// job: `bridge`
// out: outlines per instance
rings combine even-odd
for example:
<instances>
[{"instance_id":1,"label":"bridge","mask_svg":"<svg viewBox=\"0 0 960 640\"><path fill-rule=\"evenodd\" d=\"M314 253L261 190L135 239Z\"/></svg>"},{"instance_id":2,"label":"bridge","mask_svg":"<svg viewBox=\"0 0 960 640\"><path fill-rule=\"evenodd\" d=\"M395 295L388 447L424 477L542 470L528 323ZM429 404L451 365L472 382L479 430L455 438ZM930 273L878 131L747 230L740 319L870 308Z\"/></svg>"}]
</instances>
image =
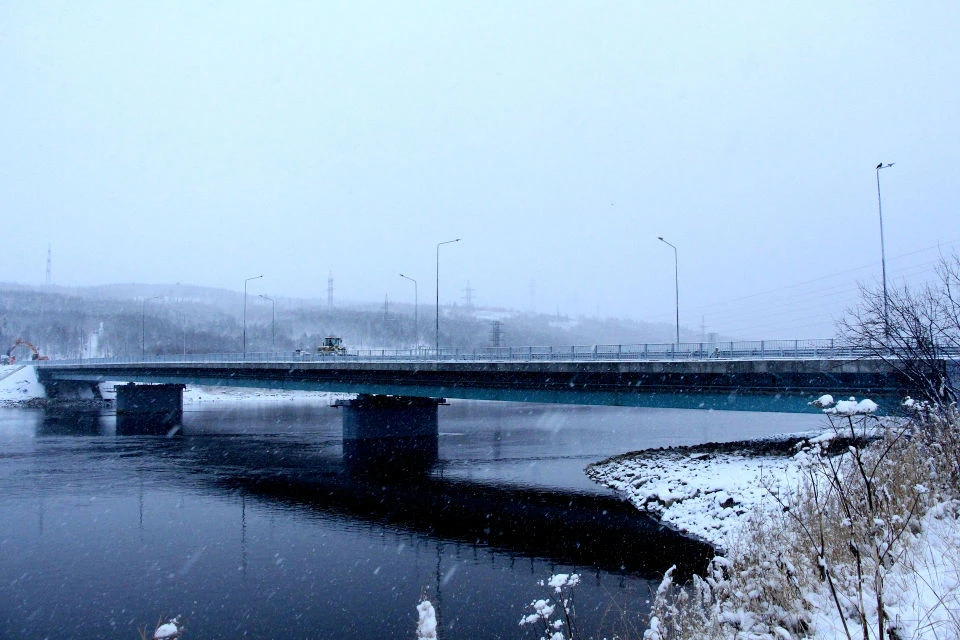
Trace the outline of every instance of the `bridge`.
<instances>
[{"instance_id":1,"label":"bridge","mask_svg":"<svg viewBox=\"0 0 960 640\"><path fill-rule=\"evenodd\" d=\"M685 408L684 396L696 399L694 407L778 411L809 411L808 401L823 393L898 397L909 390L908 381L887 362L862 349L838 345L829 340L673 344L599 345L588 347L513 347L443 351L389 350L352 351L345 354L214 354L163 356L140 359L126 358L38 361L39 377L52 397L107 381L331 391L370 395L628 406L664 406L666 395Z\"/></svg>"},{"instance_id":2,"label":"bridge","mask_svg":"<svg viewBox=\"0 0 960 640\"><path fill-rule=\"evenodd\" d=\"M130 424L133 431L178 424L182 418L182 390L185 385L227 386L354 393L359 397L336 404L343 409L344 457L368 460L385 456L422 459L426 465L437 458L438 406L448 398L572 404L795 412L818 411L808 403L823 393L889 400L892 406L910 389L908 380L888 362L862 350L828 341L782 341L553 347L512 347L471 350L371 350L334 354L216 354L45 361L37 363L38 378L52 398L95 393L100 382L124 382L116 387L118 428Z\"/></svg>"}]
</instances>

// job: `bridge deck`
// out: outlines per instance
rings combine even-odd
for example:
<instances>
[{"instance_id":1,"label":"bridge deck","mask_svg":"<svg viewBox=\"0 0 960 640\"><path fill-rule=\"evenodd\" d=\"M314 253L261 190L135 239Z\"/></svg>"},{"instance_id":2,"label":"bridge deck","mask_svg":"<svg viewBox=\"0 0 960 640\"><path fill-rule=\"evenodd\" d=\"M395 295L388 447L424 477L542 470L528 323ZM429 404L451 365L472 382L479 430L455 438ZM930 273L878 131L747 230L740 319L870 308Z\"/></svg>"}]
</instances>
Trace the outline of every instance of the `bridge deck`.
<instances>
[{"instance_id":1,"label":"bridge deck","mask_svg":"<svg viewBox=\"0 0 960 640\"><path fill-rule=\"evenodd\" d=\"M179 361L119 362L115 361L45 362L39 368L41 381L125 381L332 391L337 392L434 397L628 406L663 406L664 396L685 396L696 405L711 408L745 408L767 410L778 404L804 405L819 394L895 397L903 393L907 383L889 364L879 359L808 359L631 361L619 360L483 361L399 359L336 358L318 360L286 359L255 361Z\"/></svg>"}]
</instances>

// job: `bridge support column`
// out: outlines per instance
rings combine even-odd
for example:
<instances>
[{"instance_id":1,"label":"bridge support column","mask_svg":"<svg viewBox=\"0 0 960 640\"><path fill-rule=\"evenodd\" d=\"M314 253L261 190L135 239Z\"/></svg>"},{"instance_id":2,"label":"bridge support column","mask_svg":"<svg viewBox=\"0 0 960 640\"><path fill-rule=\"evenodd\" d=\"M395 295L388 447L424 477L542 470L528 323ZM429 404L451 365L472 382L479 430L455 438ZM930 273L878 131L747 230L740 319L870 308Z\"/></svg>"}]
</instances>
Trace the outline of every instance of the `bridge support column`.
<instances>
[{"instance_id":1,"label":"bridge support column","mask_svg":"<svg viewBox=\"0 0 960 640\"><path fill-rule=\"evenodd\" d=\"M41 379L47 398L61 400L101 400L102 398L98 384L94 382L90 382L73 380L59 380Z\"/></svg>"},{"instance_id":2,"label":"bridge support column","mask_svg":"<svg viewBox=\"0 0 960 640\"><path fill-rule=\"evenodd\" d=\"M117 433L133 435L154 434L164 434L174 432L182 424L184 384L141 384L129 383L116 386L116 399Z\"/></svg>"},{"instance_id":3,"label":"bridge support column","mask_svg":"<svg viewBox=\"0 0 960 640\"><path fill-rule=\"evenodd\" d=\"M393 471L412 471L429 469L438 459L438 406L445 403L445 399L396 396L368 395L362 394L355 399L337 402L333 405L343 409L343 445L344 461L352 471L367 473L379 473Z\"/></svg>"}]
</instances>

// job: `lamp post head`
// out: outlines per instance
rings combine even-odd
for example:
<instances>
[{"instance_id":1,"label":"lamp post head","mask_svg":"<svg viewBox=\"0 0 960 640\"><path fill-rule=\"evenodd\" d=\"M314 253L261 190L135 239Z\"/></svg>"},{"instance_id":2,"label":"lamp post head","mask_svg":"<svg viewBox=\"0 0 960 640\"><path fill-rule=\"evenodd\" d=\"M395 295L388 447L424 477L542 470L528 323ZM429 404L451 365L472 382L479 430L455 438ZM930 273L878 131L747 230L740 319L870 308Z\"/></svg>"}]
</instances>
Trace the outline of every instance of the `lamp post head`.
<instances>
[{"instance_id":1,"label":"lamp post head","mask_svg":"<svg viewBox=\"0 0 960 640\"><path fill-rule=\"evenodd\" d=\"M675 253L677 251L676 246L671 243L663 238L662 236L658 236L658 240L669 246L674 249Z\"/></svg>"},{"instance_id":2,"label":"lamp post head","mask_svg":"<svg viewBox=\"0 0 960 640\"><path fill-rule=\"evenodd\" d=\"M876 170L878 171L885 168L889 168L893 167L895 163L889 163L885 164L882 162L877 165Z\"/></svg>"}]
</instances>

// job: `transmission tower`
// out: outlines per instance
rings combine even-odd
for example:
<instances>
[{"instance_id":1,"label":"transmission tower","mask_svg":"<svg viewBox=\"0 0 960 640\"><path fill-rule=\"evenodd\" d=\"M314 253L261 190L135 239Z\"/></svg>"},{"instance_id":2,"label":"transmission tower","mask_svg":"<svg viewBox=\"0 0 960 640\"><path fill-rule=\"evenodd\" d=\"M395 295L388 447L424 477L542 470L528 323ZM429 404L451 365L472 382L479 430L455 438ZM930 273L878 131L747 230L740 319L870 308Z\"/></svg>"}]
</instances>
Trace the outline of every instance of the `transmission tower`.
<instances>
[{"instance_id":1,"label":"transmission tower","mask_svg":"<svg viewBox=\"0 0 960 640\"><path fill-rule=\"evenodd\" d=\"M496 320L491 323L490 339L491 341L491 346L497 348L501 346L503 333L502 330L502 321Z\"/></svg>"},{"instance_id":2,"label":"transmission tower","mask_svg":"<svg viewBox=\"0 0 960 640\"><path fill-rule=\"evenodd\" d=\"M464 302L465 310L469 312L473 310L473 294L475 290L468 281L465 289L464 290Z\"/></svg>"},{"instance_id":3,"label":"transmission tower","mask_svg":"<svg viewBox=\"0 0 960 640\"><path fill-rule=\"evenodd\" d=\"M328 308L332 309L334 304L333 299L333 292L334 288L332 271L328 274L327 289L327 302Z\"/></svg>"}]
</instances>

